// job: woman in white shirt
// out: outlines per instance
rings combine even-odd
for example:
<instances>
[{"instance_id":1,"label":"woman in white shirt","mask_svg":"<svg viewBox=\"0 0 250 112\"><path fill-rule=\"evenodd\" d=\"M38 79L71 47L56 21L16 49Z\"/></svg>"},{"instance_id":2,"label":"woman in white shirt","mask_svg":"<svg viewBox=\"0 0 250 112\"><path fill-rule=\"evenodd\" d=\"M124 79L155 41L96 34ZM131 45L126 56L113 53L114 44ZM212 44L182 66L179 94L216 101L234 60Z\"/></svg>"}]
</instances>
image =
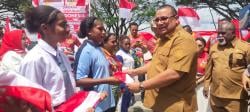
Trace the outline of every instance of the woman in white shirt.
<instances>
[{"instance_id":1,"label":"woman in white shirt","mask_svg":"<svg viewBox=\"0 0 250 112\"><path fill-rule=\"evenodd\" d=\"M58 107L61 104L66 101L69 97L73 95L75 87L75 82L72 71L71 67L67 58L64 53L58 50L57 43L64 41L69 34L69 27L67 23L66 19L63 13L59 11L59 10L49 6L39 6L28 10L25 14L25 23L28 31L32 33L40 33L42 38L41 38L36 46L27 53L22 62L19 71L22 75L26 77L32 81L41 85L48 90L52 97L52 104L54 108Z\"/></svg>"},{"instance_id":2,"label":"woman in white shirt","mask_svg":"<svg viewBox=\"0 0 250 112\"><path fill-rule=\"evenodd\" d=\"M134 59L130 53L130 46L131 48L130 38L128 36L122 35L121 34L119 42L120 48L116 54L116 56L122 63L122 70L124 70L133 69L134 67ZM124 88L124 91L118 103L118 107L117 105L118 111L125 112L127 112L129 107L131 104L131 99L132 101L134 100L134 96L133 93L132 93L125 87L121 87Z\"/></svg>"},{"instance_id":3,"label":"woman in white shirt","mask_svg":"<svg viewBox=\"0 0 250 112\"><path fill-rule=\"evenodd\" d=\"M3 38L2 45L0 49L0 55L1 59L0 70L3 71L7 71L11 70L18 71L19 66L23 57L26 53L26 48L25 48L27 44L27 37L24 31L22 30L15 30L5 33Z\"/></svg>"},{"instance_id":4,"label":"woman in white shirt","mask_svg":"<svg viewBox=\"0 0 250 112\"><path fill-rule=\"evenodd\" d=\"M119 42L120 48L117 52L116 55L117 57L122 63L123 64L122 69L123 70L133 69L134 67L134 59L130 53L131 44L130 41L129 37L128 37L124 35L123 34L120 38Z\"/></svg>"}]
</instances>

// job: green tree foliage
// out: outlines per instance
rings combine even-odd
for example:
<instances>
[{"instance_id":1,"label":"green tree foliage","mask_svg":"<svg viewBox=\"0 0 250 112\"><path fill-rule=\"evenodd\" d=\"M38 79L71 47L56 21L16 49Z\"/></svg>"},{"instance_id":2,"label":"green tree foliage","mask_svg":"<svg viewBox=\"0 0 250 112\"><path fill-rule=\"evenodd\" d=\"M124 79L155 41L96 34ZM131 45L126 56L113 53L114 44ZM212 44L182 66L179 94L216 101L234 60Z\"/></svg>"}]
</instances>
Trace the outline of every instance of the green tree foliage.
<instances>
[{"instance_id":1,"label":"green tree foliage","mask_svg":"<svg viewBox=\"0 0 250 112\"><path fill-rule=\"evenodd\" d=\"M165 2L161 2L153 1L155 2L150 2L147 0L133 0L133 1L136 5L136 6L132 11L132 16L130 20L127 20L123 18L119 18L119 0L96 0L91 2L91 14L101 19L106 23L107 27L107 31L112 31L118 35L123 34L125 34L126 36L128 29L128 24L131 22L135 22L139 24L140 25L147 22L151 22L150 21L154 15L156 9L159 4L163 4Z\"/></svg>"},{"instance_id":2,"label":"green tree foliage","mask_svg":"<svg viewBox=\"0 0 250 112\"><path fill-rule=\"evenodd\" d=\"M19 24L22 19L23 21L23 15L22 15L24 11L28 8L32 6L31 3L32 3L31 0L0 0L0 20L5 20L7 16L12 18L11 19L12 21L11 20L12 25L16 26L17 23L15 22L19 22Z\"/></svg>"},{"instance_id":3,"label":"green tree foliage","mask_svg":"<svg viewBox=\"0 0 250 112\"><path fill-rule=\"evenodd\" d=\"M203 8L198 6L200 6L200 4L204 4L208 6L209 7L214 10L225 18L229 19L238 18L239 16L238 14L240 9L241 9L245 6L249 4L250 2L249 0L176 0L178 5L184 5L193 6L195 8Z\"/></svg>"}]
</instances>

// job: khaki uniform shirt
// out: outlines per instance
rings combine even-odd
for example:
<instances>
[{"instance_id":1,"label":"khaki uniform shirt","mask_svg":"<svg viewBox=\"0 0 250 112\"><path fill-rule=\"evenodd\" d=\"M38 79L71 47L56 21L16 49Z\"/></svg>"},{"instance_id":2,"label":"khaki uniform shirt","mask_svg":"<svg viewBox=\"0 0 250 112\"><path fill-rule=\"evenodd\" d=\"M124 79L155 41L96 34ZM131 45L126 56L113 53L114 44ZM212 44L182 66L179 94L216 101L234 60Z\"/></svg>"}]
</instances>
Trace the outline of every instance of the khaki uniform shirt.
<instances>
[{"instance_id":1,"label":"khaki uniform shirt","mask_svg":"<svg viewBox=\"0 0 250 112\"><path fill-rule=\"evenodd\" d=\"M169 69L184 72L183 76L180 79L168 86L149 90L146 90L145 95L144 105L149 108L153 109L156 112L195 112L197 108L197 105L195 91L196 84L195 83L196 79L195 78L196 74L197 54L197 46L194 40L191 35L186 32L182 27L178 25L174 33L168 36L167 40L158 40L157 47L153 56L150 67L147 73L147 78L150 79L156 77L160 73Z\"/></svg>"},{"instance_id":2,"label":"khaki uniform shirt","mask_svg":"<svg viewBox=\"0 0 250 112\"><path fill-rule=\"evenodd\" d=\"M218 43L211 47L209 55L209 58L205 74L205 82L204 89L208 90L210 85L210 93L214 96L222 98L237 99L244 99L248 96L247 95L243 88L241 77L243 73L250 61L250 46L245 42L239 39L235 38L229 45L225 46L219 46Z\"/></svg>"}]
</instances>

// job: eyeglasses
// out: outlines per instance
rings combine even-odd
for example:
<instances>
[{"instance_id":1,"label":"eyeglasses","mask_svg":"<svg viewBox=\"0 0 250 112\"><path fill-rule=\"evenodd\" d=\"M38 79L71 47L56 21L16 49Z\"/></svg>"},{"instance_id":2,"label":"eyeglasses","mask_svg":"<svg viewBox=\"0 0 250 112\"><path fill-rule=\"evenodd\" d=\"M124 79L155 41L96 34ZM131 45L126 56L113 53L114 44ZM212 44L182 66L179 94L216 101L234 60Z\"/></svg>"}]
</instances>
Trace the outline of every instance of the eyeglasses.
<instances>
[{"instance_id":1,"label":"eyeglasses","mask_svg":"<svg viewBox=\"0 0 250 112\"><path fill-rule=\"evenodd\" d=\"M175 17L177 15L173 15L171 16L167 17L169 16L164 16L158 17L153 19L153 22L156 23L160 21L166 21L170 19L168 18Z\"/></svg>"}]
</instances>

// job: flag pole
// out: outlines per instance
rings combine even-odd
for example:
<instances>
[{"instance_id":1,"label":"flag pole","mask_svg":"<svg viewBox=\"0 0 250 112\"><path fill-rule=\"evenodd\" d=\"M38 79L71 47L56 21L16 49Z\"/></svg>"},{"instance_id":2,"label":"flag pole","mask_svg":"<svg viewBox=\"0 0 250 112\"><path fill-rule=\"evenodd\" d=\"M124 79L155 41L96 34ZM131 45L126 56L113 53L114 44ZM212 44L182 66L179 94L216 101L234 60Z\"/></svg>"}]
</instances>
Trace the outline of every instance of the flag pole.
<instances>
[{"instance_id":1,"label":"flag pole","mask_svg":"<svg viewBox=\"0 0 250 112\"><path fill-rule=\"evenodd\" d=\"M207 7L209 7L209 11L211 15L214 27L215 27L215 31L217 29L216 26L213 15L209 6Z\"/></svg>"},{"instance_id":2,"label":"flag pole","mask_svg":"<svg viewBox=\"0 0 250 112\"><path fill-rule=\"evenodd\" d=\"M91 14L91 0L88 0L88 15L90 18Z\"/></svg>"}]
</instances>

